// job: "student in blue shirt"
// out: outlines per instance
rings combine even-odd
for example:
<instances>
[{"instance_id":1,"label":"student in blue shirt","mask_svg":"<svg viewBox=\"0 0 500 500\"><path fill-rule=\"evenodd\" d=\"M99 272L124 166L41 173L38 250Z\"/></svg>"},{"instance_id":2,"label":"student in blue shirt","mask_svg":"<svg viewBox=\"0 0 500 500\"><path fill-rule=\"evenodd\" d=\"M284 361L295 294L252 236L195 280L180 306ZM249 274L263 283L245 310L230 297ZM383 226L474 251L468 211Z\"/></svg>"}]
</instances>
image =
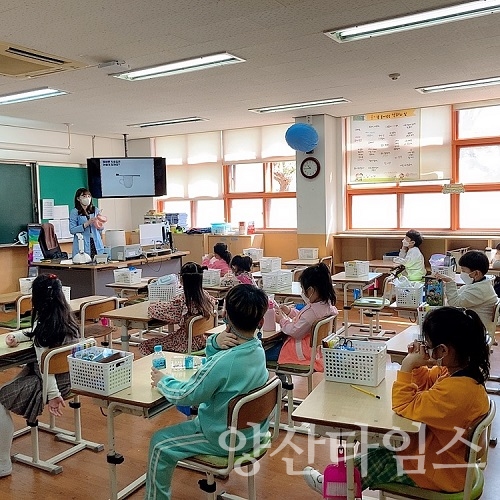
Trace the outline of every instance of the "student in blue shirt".
<instances>
[{"instance_id":1,"label":"student in blue shirt","mask_svg":"<svg viewBox=\"0 0 500 500\"><path fill-rule=\"evenodd\" d=\"M226 331L208 338L206 349L207 362L188 381L181 381L152 368L152 384L173 404L183 406L198 406L198 416L191 420L159 430L150 438L149 459L146 487L146 499L155 500L168 500L172 498L171 487L172 476L177 462L185 458L200 454L227 456L228 451L218 439L227 432L227 413L230 400L264 385L268 379L264 350L260 341L255 334L262 324L268 305L267 295L256 286L240 284L230 289L226 297L226 316L228 320ZM268 430L268 420L259 425L240 431L245 438L240 450L242 454L253 449L254 437L259 442L258 436Z\"/></svg>"}]
</instances>

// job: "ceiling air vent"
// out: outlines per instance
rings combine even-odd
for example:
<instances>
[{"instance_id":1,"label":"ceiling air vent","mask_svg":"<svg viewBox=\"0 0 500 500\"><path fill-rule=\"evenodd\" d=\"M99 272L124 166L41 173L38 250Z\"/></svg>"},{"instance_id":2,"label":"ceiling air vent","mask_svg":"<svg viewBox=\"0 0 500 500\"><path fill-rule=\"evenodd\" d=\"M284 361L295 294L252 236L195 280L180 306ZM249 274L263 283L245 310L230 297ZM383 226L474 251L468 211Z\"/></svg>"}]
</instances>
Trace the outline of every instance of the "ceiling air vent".
<instances>
[{"instance_id":1,"label":"ceiling air vent","mask_svg":"<svg viewBox=\"0 0 500 500\"><path fill-rule=\"evenodd\" d=\"M9 77L22 78L35 77L73 69L81 69L87 65L78 62L69 60L23 47L10 44L4 42L0 42L0 75Z\"/></svg>"}]
</instances>

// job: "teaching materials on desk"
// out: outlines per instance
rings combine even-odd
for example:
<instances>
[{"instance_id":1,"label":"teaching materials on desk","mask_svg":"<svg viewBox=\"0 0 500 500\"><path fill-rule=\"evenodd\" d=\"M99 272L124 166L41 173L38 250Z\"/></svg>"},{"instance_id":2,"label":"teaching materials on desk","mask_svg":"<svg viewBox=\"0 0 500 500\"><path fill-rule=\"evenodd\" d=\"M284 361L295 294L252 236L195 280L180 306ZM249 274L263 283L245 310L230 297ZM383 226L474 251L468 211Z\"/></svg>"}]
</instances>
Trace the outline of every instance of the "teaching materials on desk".
<instances>
[{"instance_id":1,"label":"teaching materials on desk","mask_svg":"<svg viewBox=\"0 0 500 500\"><path fill-rule=\"evenodd\" d=\"M352 261L344 261L345 274L346 278L356 278L369 275L369 261L354 260Z\"/></svg>"},{"instance_id":2,"label":"teaching materials on desk","mask_svg":"<svg viewBox=\"0 0 500 500\"><path fill-rule=\"evenodd\" d=\"M160 345L155 345L153 354L152 359L152 366L157 369L159 370L164 369L167 367L166 360L162 350L162 346Z\"/></svg>"},{"instance_id":3,"label":"teaching materials on desk","mask_svg":"<svg viewBox=\"0 0 500 500\"><path fill-rule=\"evenodd\" d=\"M79 251L76 255L72 256L72 262L75 264L86 264L91 262L92 261L91 256L84 252L84 241L82 233L76 233L76 234L78 241L78 247Z\"/></svg>"},{"instance_id":4,"label":"teaching materials on desk","mask_svg":"<svg viewBox=\"0 0 500 500\"><path fill-rule=\"evenodd\" d=\"M342 439L340 439L340 444L338 448L337 463L335 464L330 464L325 468L323 478L323 498L329 500L345 500L347 497L347 469L345 461L345 449L342 445ZM354 467L354 492L356 498L361 498L362 494L361 481L361 476L358 469Z\"/></svg>"},{"instance_id":5,"label":"teaching materials on desk","mask_svg":"<svg viewBox=\"0 0 500 500\"><path fill-rule=\"evenodd\" d=\"M124 261L128 259L134 259L139 257L143 254L142 247L138 244L132 244L130 245L122 245L111 247L111 260Z\"/></svg>"},{"instance_id":6,"label":"teaching materials on desk","mask_svg":"<svg viewBox=\"0 0 500 500\"><path fill-rule=\"evenodd\" d=\"M339 348L339 344L334 348L322 348L324 363L324 368L325 380L340 382L354 383L358 385L376 386L385 378L387 346L385 342L370 341L346 340L346 344L344 348Z\"/></svg>"},{"instance_id":7,"label":"teaching materials on desk","mask_svg":"<svg viewBox=\"0 0 500 500\"><path fill-rule=\"evenodd\" d=\"M444 288L442 280L432 277L425 276L424 281L424 290L426 303L430 306L444 306Z\"/></svg>"},{"instance_id":8,"label":"teaching materials on desk","mask_svg":"<svg viewBox=\"0 0 500 500\"><path fill-rule=\"evenodd\" d=\"M372 392L360 387L354 386L356 385L351 384L351 387L363 393L371 396L377 398L375 399L380 399L380 396Z\"/></svg>"},{"instance_id":9,"label":"teaching materials on desk","mask_svg":"<svg viewBox=\"0 0 500 500\"><path fill-rule=\"evenodd\" d=\"M96 347L95 346L87 349L79 350L68 356L70 371L71 388L77 389L103 395L109 395L131 386L132 382L132 371L133 353L106 348ZM109 357L109 363L105 360Z\"/></svg>"},{"instance_id":10,"label":"teaching materials on desk","mask_svg":"<svg viewBox=\"0 0 500 500\"><path fill-rule=\"evenodd\" d=\"M410 282L405 276L394 279L393 283L395 288L396 296L396 303L398 307L413 307L416 309L419 304L423 301L424 283L418 282Z\"/></svg>"}]
</instances>

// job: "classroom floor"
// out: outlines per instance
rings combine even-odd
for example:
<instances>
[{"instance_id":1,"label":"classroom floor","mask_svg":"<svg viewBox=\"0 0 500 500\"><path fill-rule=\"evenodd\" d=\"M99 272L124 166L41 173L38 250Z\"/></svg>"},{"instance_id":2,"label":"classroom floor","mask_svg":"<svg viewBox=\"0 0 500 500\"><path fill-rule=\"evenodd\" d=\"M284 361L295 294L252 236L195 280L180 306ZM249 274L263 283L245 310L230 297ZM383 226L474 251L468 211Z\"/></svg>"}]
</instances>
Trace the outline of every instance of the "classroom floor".
<instances>
[{"instance_id":1,"label":"classroom floor","mask_svg":"<svg viewBox=\"0 0 500 500\"><path fill-rule=\"evenodd\" d=\"M12 476L0 479L0 498L7 500L18 498L47 498L58 500L85 500L89 498L103 500L108 498L108 470L105 451L98 454L85 450L62 462L63 472L55 476L14 462ZM313 464L321 470L336 457L336 446L329 444L317 445L313 447L307 436L295 434L288 443L288 435L282 430L278 439L267 454L260 462L261 467L256 478L257 498L264 500L285 499L322 498L309 490L299 473L306 465ZM124 463L117 466L119 488L123 488L125 484L144 472L148 446L150 436L156 429L183 421L185 417L177 411L168 411L150 420L130 415L121 415L116 418L116 450L125 456ZM106 414L88 398L82 398L82 408L83 436L98 442L106 443ZM194 472L178 468L174 475L172 499L177 500L205 499L205 494L198 489L197 481L203 476ZM500 481L497 472L500 468L500 447L490 448L488 466L485 472L485 487L482 500L495 500L499 499ZM218 481L218 491L223 490L246 496L246 478L233 472L226 481ZM41 454L61 451L65 445L54 441L51 436L41 432ZM383 328L401 331L411 323L407 320L394 316L383 316L382 323ZM29 435L14 441L12 451L28 453L30 448ZM492 358L492 373L500 375L500 347L494 347ZM295 377L297 397L305 397L307 389L305 378ZM15 376L16 369L0 372L0 384ZM71 426L71 410L66 407L64 416L58 422ZM500 417L493 422L493 437L500 436ZM143 488L128 497L134 500L145 498ZM13 415L16 428L24 426L23 418ZM363 498L377 498L377 492L365 492ZM359 318L357 312L351 310L350 319L356 322ZM496 404L500 409L500 396L493 395ZM315 382L321 381L321 374L315 374ZM132 347L135 357L140 356L136 347ZM349 333L356 334L356 327L351 327Z\"/></svg>"}]
</instances>

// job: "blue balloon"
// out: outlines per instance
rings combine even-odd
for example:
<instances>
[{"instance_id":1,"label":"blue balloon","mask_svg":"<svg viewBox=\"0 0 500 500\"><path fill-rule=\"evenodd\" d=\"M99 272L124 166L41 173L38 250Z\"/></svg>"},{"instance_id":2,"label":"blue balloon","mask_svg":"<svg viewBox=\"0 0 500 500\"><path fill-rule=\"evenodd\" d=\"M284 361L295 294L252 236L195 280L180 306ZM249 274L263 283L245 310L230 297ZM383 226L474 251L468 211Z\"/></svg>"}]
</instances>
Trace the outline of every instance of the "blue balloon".
<instances>
[{"instance_id":1,"label":"blue balloon","mask_svg":"<svg viewBox=\"0 0 500 500\"><path fill-rule=\"evenodd\" d=\"M314 127L306 123L296 123L288 128L285 134L285 139L288 145L293 149L297 151L306 152L312 151L318 145L319 137L317 132Z\"/></svg>"}]
</instances>

